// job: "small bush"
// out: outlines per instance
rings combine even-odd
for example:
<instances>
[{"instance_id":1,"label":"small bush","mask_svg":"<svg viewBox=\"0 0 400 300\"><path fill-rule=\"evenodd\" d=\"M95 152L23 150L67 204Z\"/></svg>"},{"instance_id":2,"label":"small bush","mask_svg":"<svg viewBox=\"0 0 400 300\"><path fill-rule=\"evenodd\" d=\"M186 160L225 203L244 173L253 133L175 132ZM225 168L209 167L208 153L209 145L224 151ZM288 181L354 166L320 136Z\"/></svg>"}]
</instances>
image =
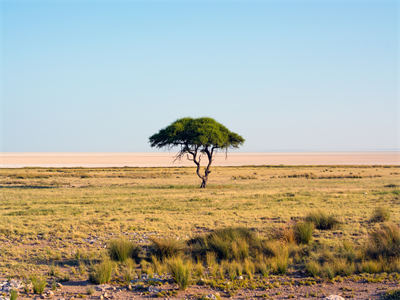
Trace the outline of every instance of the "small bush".
<instances>
[{"instance_id":1,"label":"small bush","mask_svg":"<svg viewBox=\"0 0 400 300\"><path fill-rule=\"evenodd\" d=\"M113 262L108 260L104 260L104 261L97 265L93 267L93 268L89 275L89 280L94 283L97 284L102 284L110 282L114 269L114 264Z\"/></svg>"},{"instance_id":2,"label":"small bush","mask_svg":"<svg viewBox=\"0 0 400 300\"><path fill-rule=\"evenodd\" d=\"M255 270L256 272L261 274L263 277L267 277L269 275L270 271L270 266L264 261L257 261L255 265Z\"/></svg>"},{"instance_id":3,"label":"small bush","mask_svg":"<svg viewBox=\"0 0 400 300\"><path fill-rule=\"evenodd\" d=\"M229 279L232 280L236 279L237 277L242 275L243 271L243 267L242 264L236 261L231 261L233 262L227 262L225 265L225 271L228 275Z\"/></svg>"},{"instance_id":4,"label":"small bush","mask_svg":"<svg viewBox=\"0 0 400 300\"><path fill-rule=\"evenodd\" d=\"M389 220L390 218L390 212L388 208L382 207L377 207L373 212L372 216L370 220L372 222L385 222Z\"/></svg>"},{"instance_id":5,"label":"small bush","mask_svg":"<svg viewBox=\"0 0 400 300\"><path fill-rule=\"evenodd\" d=\"M185 290L188 286L190 282L191 278L191 276L192 266L190 262L184 262L181 257L177 257L170 259L167 263L169 271L181 290Z\"/></svg>"},{"instance_id":6,"label":"small bush","mask_svg":"<svg viewBox=\"0 0 400 300\"><path fill-rule=\"evenodd\" d=\"M325 246L321 245L316 246L312 251L311 256L311 260L307 262L305 267L307 272L311 275L315 277L320 277L327 278L331 279L339 275L343 276L347 276L356 273L356 264L352 259L351 254L348 258L348 252L352 247L345 242L343 247L338 249L331 249Z\"/></svg>"},{"instance_id":7,"label":"small bush","mask_svg":"<svg viewBox=\"0 0 400 300\"><path fill-rule=\"evenodd\" d=\"M155 256L151 256L151 260L152 266L154 273L161 275L162 274L166 272L166 265L156 257Z\"/></svg>"},{"instance_id":8,"label":"small bush","mask_svg":"<svg viewBox=\"0 0 400 300\"><path fill-rule=\"evenodd\" d=\"M339 255L344 258L346 258L348 262L355 262L358 255L354 247L354 245L352 242L348 241L343 241L342 247L340 247L339 251Z\"/></svg>"},{"instance_id":9,"label":"small bush","mask_svg":"<svg viewBox=\"0 0 400 300\"><path fill-rule=\"evenodd\" d=\"M284 240L287 243L292 243L296 242L296 237L295 232L293 228L286 228L282 230L280 238ZM276 236L279 237L279 236L280 235Z\"/></svg>"},{"instance_id":10,"label":"small bush","mask_svg":"<svg viewBox=\"0 0 400 300\"><path fill-rule=\"evenodd\" d=\"M315 261L311 261L307 263L305 267L307 272L312 276L315 277L320 276L321 272L321 265L317 262Z\"/></svg>"},{"instance_id":11,"label":"small bush","mask_svg":"<svg viewBox=\"0 0 400 300\"><path fill-rule=\"evenodd\" d=\"M32 276L31 279L32 287L35 294L41 294L43 293L45 288L47 284L46 279L42 277L34 276Z\"/></svg>"},{"instance_id":12,"label":"small bush","mask_svg":"<svg viewBox=\"0 0 400 300\"><path fill-rule=\"evenodd\" d=\"M231 228L227 228L216 230L209 234L196 237L188 241L188 246L193 257L205 257L207 253L213 252L218 260L243 260L251 256L253 257L257 254L263 251L263 242L258 238L256 234L249 229L240 227L235 227Z\"/></svg>"},{"instance_id":13,"label":"small bush","mask_svg":"<svg viewBox=\"0 0 400 300\"><path fill-rule=\"evenodd\" d=\"M288 270L289 258L287 249L283 249L281 253L274 257L269 260L271 269L273 273L278 274L286 274L287 270Z\"/></svg>"},{"instance_id":14,"label":"small bush","mask_svg":"<svg viewBox=\"0 0 400 300\"><path fill-rule=\"evenodd\" d=\"M129 258L131 258L137 260L140 252L140 250L139 246L138 246L132 242L122 238L120 239L115 239L109 242L108 247L108 252L111 259L117 261L123 262Z\"/></svg>"},{"instance_id":15,"label":"small bush","mask_svg":"<svg viewBox=\"0 0 400 300\"><path fill-rule=\"evenodd\" d=\"M294 227L294 231L295 239L298 244L307 244L311 241L314 228L314 224L310 222L298 222L300 223L296 223Z\"/></svg>"},{"instance_id":16,"label":"small bush","mask_svg":"<svg viewBox=\"0 0 400 300\"><path fill-rule=\"evenodd\" d=\"M154 269L153 264L145 260L142 260L140 263L140 268L142 273L146 274L150 277L153 277L154 273Z\"/></svg>"},{"instance_id":17,"label":"small bush","mask_svg":"<svg viewBox=\"0 0 400 300\"><path fill-rule=\"evenodd\" d=\"M247 259L243 261L243 270L245 274L249 276L250 279L254 279L253 278L255 271L255 266L253 262L251 260Z\"/></svg>"},{"instance_id":18,"label":"small bush","mask_svg":"<svg viewBox=\"0 0 400 300\"><path fill-rule=\"evenodd\" d=\"M336 258L331 264L333 268L335 276L339 275L343 276L347 276L355 273L356 268L353 262L349 262L344 258Z\"/></svg>"},{"instance_id":19,"label":"small bush","mask_svg":"<svg viewBox=\"0 0 400 300\"><path fill-rule=\"evenodd\" d=\"M166 239L153 239L152 242L151 249L151 253L159 259L162 260L164 259L173 257L178 256L183 253L184 249L184 246L182 242L178 240L170 238Z\"/></svg>"},{"instance_id":20,"label":"small bush","mask_svg":"<svg viewBox=\"0 0 400 300\"><path fill-rule=\"evenodd\" d=\"M203 265L199 260L194 266L193 268L194 274L197 278L202 278L204 275L204 267Z\"/></svg>"},{"instance_id":21,"label":"small bush","mask_svg":"<svg viewBox=\"0 0 400 300\"><path fill-rule=\"evenodd\" d=\"M126 260L123 266L121 271L124 281L128 283L134 279L135 279L136 276L135 265L133 261L134 260L129 259L127 260Z\"/></svg>"},{"instance_id":22,"label":"small bush","mask_svg":"<svg viewBox=\"0 0 400 300\"><path fill-rule=\"evenodd\" d=\"M311 213L306 216L306 221L314 223L315 227L320 230L330 230L334 228L340 223L334 216L326 214L325 212L319 210Z\"/></svg>"},{"instance_id":23,"label":"small bush","mask_svg":"<svg viewBox=\"0 0 400 300\"><path fill-rule=\"evenodd\" d=\"M369 241L367 245L366 252L366 256L373 259L377 259L381 258L392 259L400 257L400 229L397 225L393 224L382 224L381 227L370 233L369 237Z\"/></svg>"},{"instance_id":24,"label":"small bush","mask_svg":"<svg viewBox=\"0 0 400 300\"><path fill-rule=\"evenodd\" d=\"M369 273L371 274L376 273L382 272L382 263L378 261L372 260L368 260L370 261L363 261L360 266L360 272Z\"/></svg>"},{"instance_id":25,"label":"small bush","mask_svg":"<svg viewBox=\"0 0 400 300\"><path fill-rule=\"evenodd\" d=\"M218 262L217 262L215 254L212 252L208 252L206 255L206 259L205 257L207 268L208 266L209 273L211 276L216 277L218 269Z\"/></svg>"},{"instance_id":26,"label":"small bush","mask_svg":"<svg viewBox=\"0 0 400 300\"><path fill-rule=\"evenodd\" d=\"M398 290L392 290L386 291L382 297L383 300L400 300L400 289L396 289Z\"/></svg>"}]
</instances>

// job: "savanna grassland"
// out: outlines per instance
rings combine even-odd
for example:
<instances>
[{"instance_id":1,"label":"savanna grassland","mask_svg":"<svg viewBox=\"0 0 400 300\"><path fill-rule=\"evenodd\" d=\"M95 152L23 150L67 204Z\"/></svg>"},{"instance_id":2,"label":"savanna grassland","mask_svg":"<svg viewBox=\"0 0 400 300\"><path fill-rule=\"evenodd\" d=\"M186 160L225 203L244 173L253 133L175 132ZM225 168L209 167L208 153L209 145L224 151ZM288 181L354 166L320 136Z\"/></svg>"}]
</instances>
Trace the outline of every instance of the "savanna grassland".
<instances>
[{"instance_id":1,"label":"savanna grassland","mask_svg":"<svg viewBox=\"0 0 400 300\"><path fill-rule=\"evenodd\" d=\"M396 242L396 231L400 223L400 168L396 166L262 166L256 167L213 167L207 189L201 189L193 168L28 168L0 170L0 277L20 279L27 285L34 275L47 281L47 288L57 293L56 283L63 282L64 296L68 298L68 282L84 282L96 272L96 266L111 257L110 242L127 241L139 249L128 253L129 258L114 259L111 278L99 283L110 282L121 288L119 298L161 296L203 298L212 293L213 297L252 297L295 298L301 292L304 298L321 297L332 291L356 298L363 295L373 298L400 282L400 258ZM367 250L375 234L389 230L394 237L394 248ZM239 227L244 230L222 235L229 236L224 252L211 247L213 230ZM177 292L174 281L183 289L173 269L179 265L188 266L191 272L188 290ZM105 291L92 290L88 283L69 289L83 297L97 297ZM139 281L142 275L159 278L155 290L147 289L152 283ZM320 226L313 216L335 219L326 229ZM20 297L32 296L31 283L20 292ZM364 294L351 285L358 282L365 283ZM168 244L174 253L170 255L158 250ZM305 290L295 286L304 281ZM337 286L326 286L327 282L337 282ZM204 237L200 242L194 237ZM342 263L342 269L334 269Z\"/></svg>"}]
</instances>

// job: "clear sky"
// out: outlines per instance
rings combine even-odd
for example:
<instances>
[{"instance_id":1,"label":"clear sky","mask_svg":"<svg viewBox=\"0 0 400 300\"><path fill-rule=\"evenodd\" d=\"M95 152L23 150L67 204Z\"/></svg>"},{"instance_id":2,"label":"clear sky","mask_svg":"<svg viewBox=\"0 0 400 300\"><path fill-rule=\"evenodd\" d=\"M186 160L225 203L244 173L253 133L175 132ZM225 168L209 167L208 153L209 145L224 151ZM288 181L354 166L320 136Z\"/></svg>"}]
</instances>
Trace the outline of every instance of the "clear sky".
<instances>
[{"instance_id":1,"label":"clear sky","mask_svg":"<svg viewBox=\"0 0 400 300\"><path fill-rule=\"evenodd\" d=\"M99 151L132 152L149 151L148 137L177 118L210 116L247 138L243 151L345 151L399 149L400 140L399 73L399 2L382 0L292 1L66 1L37 1L1 0L0 74L1 88L1 127L0 150L5 151Z\"/></svg>"}]
</instances>

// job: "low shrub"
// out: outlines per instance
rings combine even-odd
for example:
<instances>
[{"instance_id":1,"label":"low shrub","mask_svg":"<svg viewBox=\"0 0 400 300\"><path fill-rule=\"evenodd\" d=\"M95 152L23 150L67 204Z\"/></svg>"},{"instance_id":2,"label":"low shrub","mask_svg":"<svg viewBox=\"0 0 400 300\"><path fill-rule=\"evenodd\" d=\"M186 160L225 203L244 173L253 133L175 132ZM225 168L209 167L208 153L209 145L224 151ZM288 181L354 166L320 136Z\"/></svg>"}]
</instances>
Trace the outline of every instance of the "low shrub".
<instances>
[{"instance_id":1,"label":"low shrub","mask_svg":"<svg viewBox=\"0 0 400 300\"><path fill-rule=\"evenodd\" d=\"M150 248L150 250L151 254L161 260L181 255L183 253L184 249L184 244L180 241L175 239L169 238L165 238L167 239L152 239L152 244Z\"/></svg>"},{"instance_id":2,"label":"low shrub","mask_svg":"<svg viewBox=\"0 0 400 300\"><path fill-rule=\"evenodd\" d=\"M318 277L322 273L321 270L322 269L320 264L318 262L314 261L309 261L305 266L305 268L309 275L313 276L314 277Z\"/></svg>"},{"instance_id":3,"label":"low shrub","mask_svg":"<svg viewBox=\"0 0 400 300\"><path fill-rule=\"evenodd\" d=\"M372 222L385 222L389 220L390 218L390 211L388 208L384 207L378 207L374 209L374 210L370 220Z\"/></svg>"},{"instance_id":4,"label":"low shrub","mask_svg":"<svg viewBox=\"0 0 400 300\"><path fill-rule=\"evenodd\" d=\"M260 274L264 277L267 277L269 274L271 270L270 266L268 265L266 261L262 260L260 260L256 262L255 267L255 271Z\"/></svg>"},{"instance_id":5,"label":"low shrub","mask_svg":"<svg viewBox=\"0 0 400 300\"><path fill-rule=\"evenodd\" d=\"M206 255L206 259L205 257L207 267L208 267L210 275L214 277L216 277L218 269L218 263L216 259L215 253L211 252L207 252Z\"/></svg>"},{"instance_id":6,"label":"low shrub","mask_svg":"<svg viewBox=\"0 0 400 300\"><path fill-rule=\"evenodd\" d=\"M336 258L335 260L331 262L332 268L333 266L334 274L335 276L339 275L343 276L347 276L355 273L356 269L355 264L352 262L347 261L345 258Z\"/></svg>"},{"instance_id":7,"label":"low shrub","mask_svg":"<svg viewBox=\"0 0 400 300\"><path fill-rule=\"evenodd\" d=\"M117 261L123 262L129 258L131 258L137 260L139 256L140 251L140 247L135 244L132 242L122 238L118 239L115 239L110 241L108 245L108 252L111 259Z\"/></svg>"},{"instance_id":8,"label":"low shrub","mask_svg":"<svg viewBox=\"0 0 400 300\"><path fill-rule=\"evenodd\" d=\"M263 252L263 243L254 232L246 228L239 227L235 228L227 228L216 230L206 235L196 237L188 241L188 246L193 257L201 257L205 258L206 254L210 252L214 253L218 260L243 260L251 256L253 257L258 253Z\"/></svg>"},{"instance_id":9,"label":"low shrub","mask_svg":"<svg viewBox=\"0 0 400 300\"><path fill-rule=\"evenodd\" d=\"M230 280L233 280L242 275L243 271L243 265L240 263L235 261L229 262L225 261L226 263L224 264L225 270Z\"/></svg>"},{"instance_id":10,"label":"low shrub","mask_svg":"<svg viewBox=\"0 0 400 300\"><path fill-rule=\"evenodd\" d=\"M249 259L245 259L243 262L243 270L246 275L251 279L253 279L255 271L255 267L254 263L250 260Z\"/></svg>"},{"instance_id":11,"label":"low shrub","mask_svg":"<svg viewBox=\"0 0 400 300\"><path fill-rule=\"evenodd\" d=\"M32 287L35 294L41 294L43 293L45 288L47 284L46 280L44 277L32 276L31 279Z\"/></svg>"},{"instance_id":12,"label":"low shrub","mask_svg":"<svg viewBox=\"0 0 400 300\"><path fill-rule=\"evenodd\" d=\"M294 231L295 239L298 244L307 244L311 241L314 228L314 224L310 222L298 222L300 223L296 223L294 227Z\"/></svg>"},{"instance_id":13,"label":"low shrub","mask_svg":"<svg viewBox=\"0 0 400 300\"><path fill-rule=\"evenodd\" d=\"M166 272L166 265L156 257L155 256L151 256L151 260L152 266L154 273L161 275L162 274Z\"/></svg>"},{"instance_id":14,"label":"low shrub","mask_svg":"<svg viewBox=\"0 0 400 300\"><path fill-rule=\"evenodd\" d=\"M282 249L282 250L278 255L274 257L269 260L270 264L270 267L273 273L278 274L286 274L286 273L288 269L289 261L289 257L287 249Z\"/></svg>"},{"instance_id":15,"label":"low shrub","mask_svg":"<svg viewBox=\"0 0 400 300\"><path fill-rule=\"evenodd\" d=\"M369 240L367 244L365 253L368 258L377 259L382 258L389 259L400 258L400 229L397 225L393 224L382 224L379 228L369 234Z\"/></svg>"},{"instance_id":16,"label":"low shrub","mask_svg":"<svg viewBox=\"0 0 400 300\"><path fill-rule=\"evenodd\" d=\"M188 286L190 284L192 268L192 264L188 261L184 261L179 257L175 257L170 259L167 263L169 271L181 290L185 290Z\"/></svg>"},{"instance_id":17,"label":"low shrub","mask_svg":"<svg viewBox=\"0 0 400 300\"><path fill-rule=\"evenodd\" d=\"M123 280L127 283L128 283L134 279L135 279L136 276L135 265L132 259L129 259L125 261L125 262L121 267L121 273Z\"/></svg>"},{"instance_id":18,"label":"low shrub","mask_svg":"<svg viewBox=\"0 0 400 300\"><path fill-rule=\"evenodd\" d=\"M312 222L318 230L330 230L335 228L340 223L333 215L329 215L324 212L320 210L316 211L308 214L305 219L308 222Z\"/></svg>"},{"instance_id":19,"label":"low shrub","mask_svg":"<svg viewBox=\"0 0 400 300\"><path fill-rule=\"evenodd\" d=\"M353 243L349 241L343 241L342 246L339 248L338 253L341 257L346 258L348 262L355 262L358 256L360 256L359 251L356 251L356 250Z\"/></svg>"},{"instance_id":20,"label":"low shrub","mask_svg":"<svg viewBox=\"0 0 400 300\"><path fill-rule=\"evenodd\" d=\"M313 249L314 252L311 255L310 260L306 263L305 268L307 272L311 275L315 277L320 277L327 278L331 279L339 275L343 276L347 276L356 273L356 263L350 260L339 251L330 249L325 246L317 246L322 248Z\"/></svg>"},{"instance_id":21,"label":"low shrub","mask_svg":"<svg viewBox=\"0 0 400 300\"><path fill-rule=\"evenodd\" d=\"M97 284L102 284L110 282L114 269L114 263L109 260L105 260L99 264L94 266L91 271L89 275L89 280L94 283Z\"/></svg>"},{"instance_id":22,"label":"low shrub","mask_svg":"<svg viewBox=\"0 0 400 300\"><path fill-rule=\"evenodd\" d=\"M382 263L378 261L374 260L367 260L369 261L364 261L360 263L359 270L360 272L373 274L374 273L378 273L382 272Z\"/></svg>"},{"instance_id":23,"label":"low shrub","mask_svg":"<svg viewBox=\"0 0 400 300\"><path fill-rule=\"evenodd\" d=\"M204 268L203 264L199 261L194 265L193 269L194 275L198 278L202 278L204 275Z\"/></svg>"}]
</instances>

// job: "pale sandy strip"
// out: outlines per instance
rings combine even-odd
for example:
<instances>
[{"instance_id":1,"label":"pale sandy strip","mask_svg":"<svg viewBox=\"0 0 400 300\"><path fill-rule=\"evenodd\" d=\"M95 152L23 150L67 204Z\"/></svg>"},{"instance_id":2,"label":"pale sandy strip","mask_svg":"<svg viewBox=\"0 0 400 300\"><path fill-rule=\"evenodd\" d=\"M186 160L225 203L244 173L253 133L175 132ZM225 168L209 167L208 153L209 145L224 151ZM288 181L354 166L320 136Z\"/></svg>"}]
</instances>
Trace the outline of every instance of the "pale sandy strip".
<instances>
[{"instance_id":1,"label":"pale sandy strip","mask_svg":"<svg viewBox=\"0 0 400 300\"><path fill-rule=\"evenodd\" d=\"M0 167L4 168L23 167L119 167L125 166L136 167L191 166L194 164L184 159L174 162L174 153L169 153L161 152L159 153L4 153L0 154ZM310 152L308 153L230 153L226 159L224 153L218 153L213 164L217 166L265 165L369 165L373 164L380 165L400 165L400 152Z\"/></svg>"}]
</instances>

